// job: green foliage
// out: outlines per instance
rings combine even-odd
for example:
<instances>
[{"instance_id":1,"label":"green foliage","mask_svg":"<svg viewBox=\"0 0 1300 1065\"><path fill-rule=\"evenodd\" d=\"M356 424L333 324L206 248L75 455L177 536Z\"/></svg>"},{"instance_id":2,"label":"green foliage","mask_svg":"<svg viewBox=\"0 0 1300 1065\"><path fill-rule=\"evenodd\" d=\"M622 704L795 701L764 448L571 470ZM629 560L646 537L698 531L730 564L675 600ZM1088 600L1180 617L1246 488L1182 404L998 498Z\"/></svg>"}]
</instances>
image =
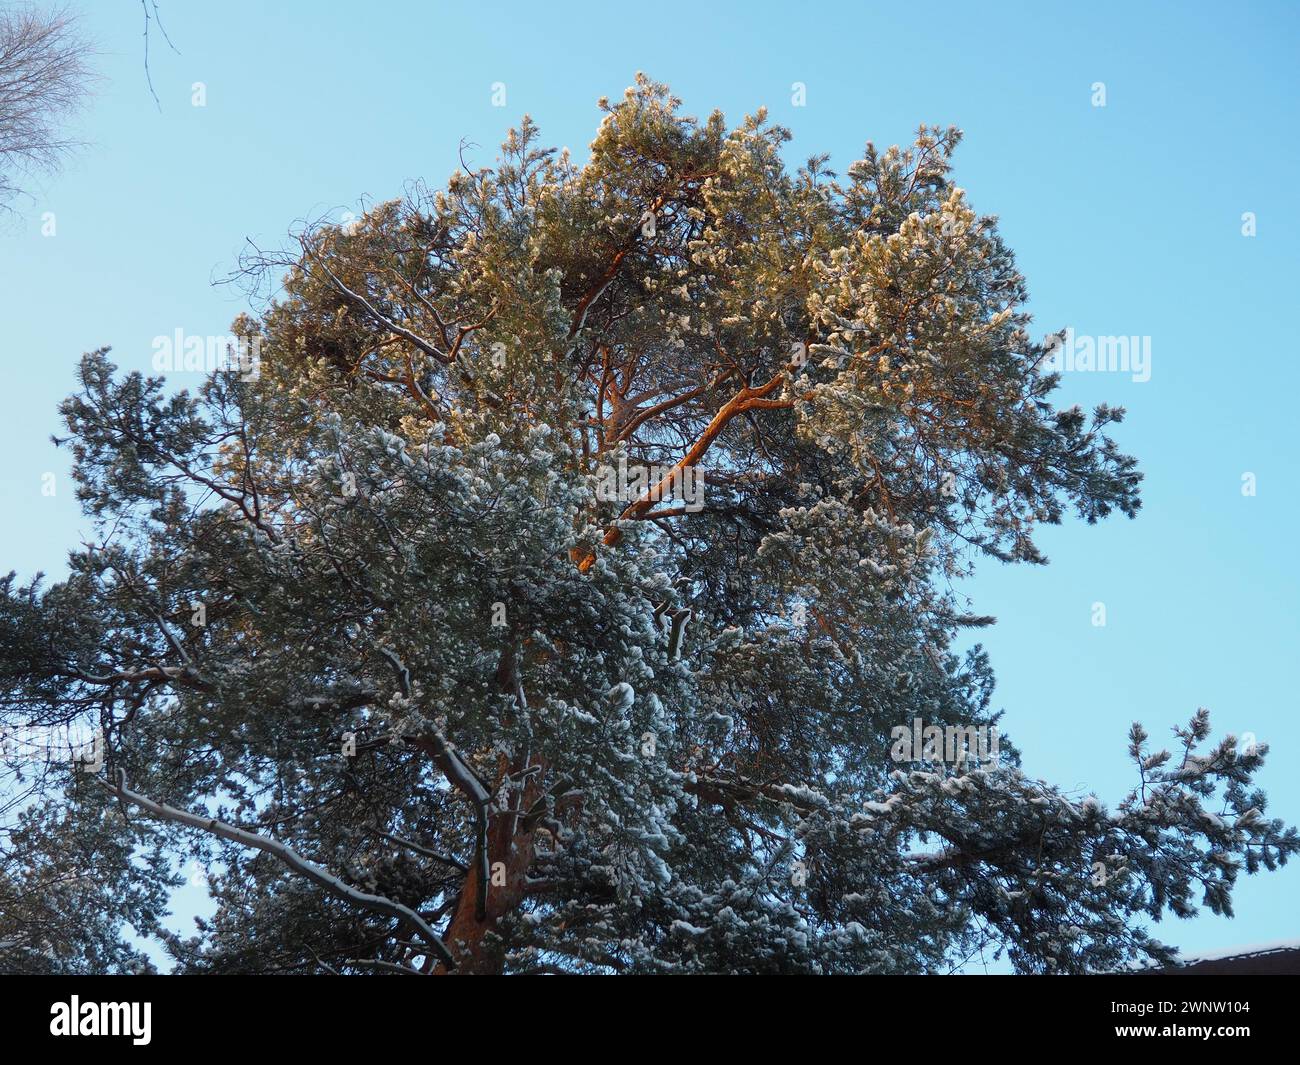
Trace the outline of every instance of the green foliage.
<instances>
[{"instance_id":1,"label":"green foliage","mask_svg":"<svg viewBox=\"0 0 1300 1065\"><path fill-rule=\"evenodd\" d=\"M97 965L127 966L121 922L151 929L168 856L208 861L216 913L167 946L184 972L432 970L444 964L403 922L365 902L379 895L431 924L463 972L944 972L981 949L1004 950L1022 971L1081 971L1169 955L1143 931L1142 917L1228 907L1238 865L1282 862L1300 843L1248 788L1262 754L1225 743L1199 756L1209 725L1198 715L1177 769L1136 751L1141 784L1113 813L1026 777L1005 738L998 763L898 764L889 752L899 726L996 727L985 655L953 652L958 634L990 620L963 614L946 587L980 556L1041 562L1032 532L1073 508L1087 520L1138 510L1138 473L1106 433L1122 410L1057 410L1023 311L1024 284L991 218L977 216L948 176L958 132L922 128L911 150L868 151L839 178L821 157L791 173L781 158L788 135L757 114L736 127L684 117L666 88L643 79L606 112L585 166L543 148L529 120L509 136L499 164L377 206L354 225L305 227L291 253L246 262L250 278L284 277L279 297L234 330L260 356L256 374L213 373L192 396L87 355L80 394L64 402L80 498L101 529L59 585L0 588L0 721L96 721L108 740L102 782L47 783L39 802L95 819L105 878L141 877L135 902L95 902ZM609 500L596 487L617 464L701 473L702 509L650 493ZM87 955L67 942L37 954L74 967ZM11 846L0 886L32 877ZM181 824L179 810L226 825L207 834Z\"/></svg>"}]
</instances>

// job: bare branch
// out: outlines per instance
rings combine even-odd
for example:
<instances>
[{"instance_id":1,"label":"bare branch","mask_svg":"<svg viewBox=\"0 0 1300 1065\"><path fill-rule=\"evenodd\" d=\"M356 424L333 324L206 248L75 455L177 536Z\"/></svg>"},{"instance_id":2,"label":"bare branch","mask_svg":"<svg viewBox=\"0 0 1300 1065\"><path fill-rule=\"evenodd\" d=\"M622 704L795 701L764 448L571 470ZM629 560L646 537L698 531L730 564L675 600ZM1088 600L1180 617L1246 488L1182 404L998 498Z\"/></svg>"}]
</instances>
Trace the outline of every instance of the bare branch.
<instances>
[{"instance_id":1,"label":"bare branch","mask_svg":"<svg viewBox=\"0 0 1300 1065\"><path fill-rule=\"evenodd\" d=\"M0 199L19 191L14 174L54 173L66 154L79 144L59 133L60 124L83 106L93 77L85 61L90 52L76 29L75 19L64 10L41 12L29 6L0 9Z\"/></svg>"}]
</instances>

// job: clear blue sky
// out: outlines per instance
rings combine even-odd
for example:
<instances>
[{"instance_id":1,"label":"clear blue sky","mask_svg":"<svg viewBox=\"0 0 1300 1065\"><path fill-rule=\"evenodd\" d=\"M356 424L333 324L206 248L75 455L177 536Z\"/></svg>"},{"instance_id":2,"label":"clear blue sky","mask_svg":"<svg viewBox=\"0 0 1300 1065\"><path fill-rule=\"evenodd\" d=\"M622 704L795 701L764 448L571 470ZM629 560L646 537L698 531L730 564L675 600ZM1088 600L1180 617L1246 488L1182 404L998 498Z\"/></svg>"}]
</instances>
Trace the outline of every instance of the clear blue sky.
<instances>
[{"instance_id":1,"label":"clear blue sky","mask_svg":"<svg viewBox=\"0 0 1300 1065\"><path fill-rule=\"evenodd\" d=\"M1118 437L1146 471L1145 506L1138 519L1052 529L1041 540L1053 562L1045 568L986 566L968 588L977 609L1000 619L983 637L999 674L998 700L1031 774L1117 802L1133 780L1124 752L1127 723L1140 717L1157 739L1204 704L1218 731L1253 732L1274 748L1263 778L1276 813L1300 821L1300 722L1295 671L1300 657L1296 402L1300 381L1293 328L1300 230L1296 212L1299 7L1286 3L889 4L817 3L528 4L160 2L177 56L154 33L151 69L163 110L156 109L143 78L140 6L132 0L85 3L104 79L83 129L91 145L0 227L0 422L3 568L59 573L82 528L62 456L47 442L80 353L108 343L122 366L147 370L155 335L223 333L242 305L238 291L210 284L230 268L246 236L273 245L294 220L398 195L407 179L444 180L465 137L487 163L508 127L528 111L551 142L582 156L599 120L595 99L619 94L639 69L670 83L694 114L721 107L732 121L762 104L795 134L792 160L826 149L842 171L866 143L907 142L917 123L956 124L966 131L955 174L978 210L996 214L1029 282L1039 333L1071 325L1080 334L1150 336L1153 374L1144 384L1118 373L1067 376L1063 401L1123 403L1130 414ZM1235 919L1164 923L1163 938L1193 952L1300 935L1300 866L1242 881ZM60 476L55 498L40 494L45 471ZM206 83L207 106L190 106L193 82ZM1241 236L1242 213L1257 215L1257 237ZM807 84L806 107L791 106L794 81ZM492 83L505 83L507 107L492 107ZM1092 626L1092 603L1106 603L1107 626ZM1242 473L1257 475L1258 495L1242 496ZM57 236L40 235L45 211L55 212ZM1093 107L1093 82L1105 82L1106 107Z\"/></svg>"}]
</instances>

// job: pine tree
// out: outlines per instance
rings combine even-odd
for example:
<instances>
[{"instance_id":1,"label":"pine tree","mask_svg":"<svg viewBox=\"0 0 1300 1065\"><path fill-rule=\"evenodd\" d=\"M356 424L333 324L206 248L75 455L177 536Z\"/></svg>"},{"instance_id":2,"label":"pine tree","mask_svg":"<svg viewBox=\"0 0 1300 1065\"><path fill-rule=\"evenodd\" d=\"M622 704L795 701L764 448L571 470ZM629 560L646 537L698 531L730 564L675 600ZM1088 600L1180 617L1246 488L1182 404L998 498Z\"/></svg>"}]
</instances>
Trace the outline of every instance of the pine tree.
<instances>
[{"instance_id":1,"label":"pine tree","mask_svg":"<svg viewBox=\"0 0 1300 1065\"><path fill-rule=\"evenodd\" d=\"M122 923L163 936L181 972L946 972L979 950L1005 951L1020 972L1082 972L1172 956L1148 931L1148 918L1230 909L1237 872L1282 863L1300 844L1250 783L1267 749L1212 741L1204 710L1178 732L1175 752L1150 751L1140 725L1129 736L1136 786L1114 809L1031 778L1004 737L996 758L898 760L892 746L917 718L947 734L996 728L989 661L957 640L990 619L969 615L948 588L981 557L1042 563L1032 533L1074 511L1088 521L1137 511L1140 474L1107 433L1122 409L1056 409L1011 252L948 177L959 132L922 127L911 149L867 150L840 178L821 156L792 172L781 159L789 135L760 113L729 129L720 114L689 119L666 88L642 77L604 116L585 166L544 147L526 118L494 165L378 205L355 224L303 226L289 252L246 262L249 277L284 280L264 314L235 322L244 362L210 374L195 395L114 367L103 350L82 360L79 392L63 404L80 500L100 529L57 584L5 582L0 599L0 694L6 724L95 724L105 733L101 772L49 772L25 807L22 846L6 845L0 892L36 889L51 916L0 915L0 965L7 969L138 967ZM40 883L41 862L58 865L67 819L97 826L85 843L101 935L93 952L38 931L63 911ZM216 911L185 939L156 925L177 865L205 861Z\"/></svg>"}]
</instances>

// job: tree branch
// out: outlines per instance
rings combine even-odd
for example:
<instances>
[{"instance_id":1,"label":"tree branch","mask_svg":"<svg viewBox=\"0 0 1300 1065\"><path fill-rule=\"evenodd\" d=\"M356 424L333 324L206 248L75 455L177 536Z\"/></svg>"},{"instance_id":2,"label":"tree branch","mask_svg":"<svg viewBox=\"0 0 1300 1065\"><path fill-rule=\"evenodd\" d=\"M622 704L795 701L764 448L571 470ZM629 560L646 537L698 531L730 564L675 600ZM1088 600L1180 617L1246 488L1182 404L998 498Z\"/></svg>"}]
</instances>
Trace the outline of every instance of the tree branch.
<instances>
[{"instance_id":1,"label":"tree branch","mask_svg":"<svg viewBox=\"0 0 1300 1065\"><path fill-rule=\"evenodd\" d=\"M445 966L454 967L454 960L451 953L431 927L413 910L388 898L363 892L345 883L321 867L304 858L286 844L278 840L253 833L233 825L157 802L128 789L124 770L118 769L116 786L101 778L100 783L119 800L136 805L147 814L156 818L200 829L227 840L271 854L290 868L337 897L368 911L395 918L412 927L425 939Z\"/></svg>"}]
</instances>

